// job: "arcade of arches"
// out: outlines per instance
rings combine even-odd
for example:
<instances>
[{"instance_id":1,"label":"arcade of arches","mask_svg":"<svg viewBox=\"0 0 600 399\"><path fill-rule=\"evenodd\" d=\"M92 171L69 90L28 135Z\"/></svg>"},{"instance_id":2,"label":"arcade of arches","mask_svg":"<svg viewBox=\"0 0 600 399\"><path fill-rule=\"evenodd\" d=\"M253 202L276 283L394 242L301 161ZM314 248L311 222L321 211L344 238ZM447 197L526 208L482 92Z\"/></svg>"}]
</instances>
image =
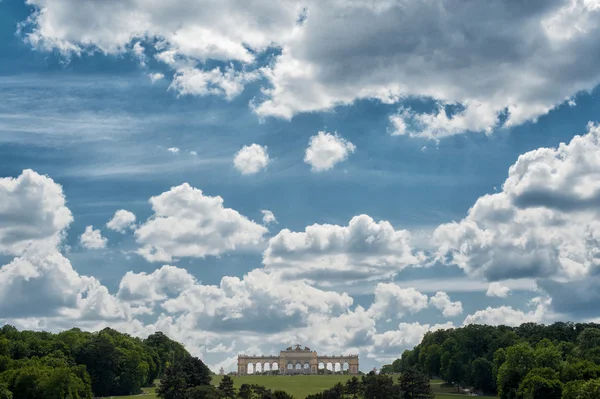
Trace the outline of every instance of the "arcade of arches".
<instances>
[{"instance_id":1,"label":"arcade of arches","mask_svg":"<svg viewBox=\"0 0 600 399\"><path fill-rule=\"evenodd\" d=\"M271 356L265 355L256 356L238 355L238 375L254 374L264 372L276 372L279 374L317 374L324 373L326 369L332 372L346 372L352 375L358 374L359 366L359 362L358 355L338 356L319 356L316 351L312 351L307 347L301 348L299 344L294 348L290 347L276 355Z\"/></svg>"}]
</instances>

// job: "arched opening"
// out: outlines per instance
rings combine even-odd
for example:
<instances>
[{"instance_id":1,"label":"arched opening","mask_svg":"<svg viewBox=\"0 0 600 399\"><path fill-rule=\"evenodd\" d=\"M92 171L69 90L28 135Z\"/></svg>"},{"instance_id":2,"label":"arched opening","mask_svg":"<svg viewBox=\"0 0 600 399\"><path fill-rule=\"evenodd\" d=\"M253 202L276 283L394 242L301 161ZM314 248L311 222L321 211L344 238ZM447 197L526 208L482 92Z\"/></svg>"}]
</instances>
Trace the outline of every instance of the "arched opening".
<instances>
[{"instance_id":1,"label":"arched opening","mask_svg":"<svg viewBox=\"0 0 600 399\"><path fill-rule=\"evenodd\" d=\"M329 374L333 373L334 369L333 371L334 366L332 362L328 362L327 364L326 362L326 374Z\"/></svg>"},{"instance_id":2,"label":"arched opening","mask_svg":"<svg viewBox=\"0 0 600 399\"><path fill-rule=\"evenodd\" d=\"M263 370L262 367L263 366L262 363L258 362L259 363L256 363L254 367L255 367L254 374L258 374L257 375L261 374Z\"/></svg>"},{"instance_id":3,"label":"arched opening","mask_svg":"<svg viewBox=\"0 0 600 399\"><path fill-rule=\"evenodd\" d=\"M310 363L306 362L303 365L303 373L306 374L310 374Z\"/></svg>"},{"instance_id":4,"label":"arched opening","mask_svg":"<svg viewBox=\"0 0 600 399\"><path fill-rule=\"evenodd\" d=\"M337 373L341 373L342 369L342 367L341 363L337 362L334 365L334 372Z\"/></svg>"},{"instance_id":5,"label":"arched opening","mask_svg":"<svg viewBox=\"0 0 600 399\"><path fill-rule=\"evenodd\" d=\"M317 366L317 373L320 374L324 374L325 372L325 363L323 362L319 362Z\"/></svg>"},{"instance_id":6,"label":"arched opening","mask_svg":"<svg viewBox=\"0 0 600 399\"><path fill-rule=\"evenodd\" d=\"M247 374L254 374L255 372L255 367L254 363L250 362L248 363L247 364Z\"/></svg>"},{"instance_id":7,"label":"arched opening","mask_svg":"<svg viewBox=\"0 0 600 399\"><path fill-rule=\"evenodd\" d=\"M302 368L302 364L299 362L298 361L295 365L295 371L297 372L301 372Z\"/></svg>"},{"instance_id":8,"label":"arched opening","mask_svg":"<svg viewBox=\"0 0 600 399\"><path fill-rule=\"evenodd\" d=\"M270 363L264 363L263 366L263 373L270 373L271 369Z\"/></svg>"},{"instance_id":9,"label":"arched opening","mask_svg":"<svg viewBox=\"0 0 600 399\"><path fill-rule=\"evenodd\" d=\"M273 362L271 365L271 370L273 374L278 373L279 373L279 366L277 362Z\"/></svg>"},{"instance_id":10,"label":"arched opening","mask_svg":"<svg viewBox=\"0 0 600 399\"><path fill-rule=\"evenodd\" d=\"M287 372L288 374L293 373L294 366L291 362L287 364Z\"/></svg>"},{"instance_id":11,"label":"arched opening","mask_svg":"<svg viewBox=\"0 0 600 399\"><path fill-rule=\"evenodd\" d=\"M349 364L348 362L344 362L342 365L342 370L343 374L348 374L349 372Z\"/></svg>"}]
</instances>

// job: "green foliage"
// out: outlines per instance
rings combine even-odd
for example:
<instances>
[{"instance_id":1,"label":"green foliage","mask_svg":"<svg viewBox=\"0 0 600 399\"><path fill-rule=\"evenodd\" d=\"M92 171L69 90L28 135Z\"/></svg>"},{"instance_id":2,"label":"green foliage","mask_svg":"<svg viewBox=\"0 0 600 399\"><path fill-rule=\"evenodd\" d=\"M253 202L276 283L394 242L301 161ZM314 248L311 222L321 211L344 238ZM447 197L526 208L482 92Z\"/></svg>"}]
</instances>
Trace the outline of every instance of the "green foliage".
<instances>
[{"instance_id":1,"label":"green foliage","mask_svg":"<svg viewBox=\"0 0 600 399\"><path fill-rule=\"evenodd\" d=\"M470 381L474 389L486 393L492 393L496 391L496 385L494 376L493 372L494 364L488 360L484 358L478 358L471 363L470 377Z\"/></svg>"},{"instance_id":2,"label":"green foliage","mask_svg":"<svg viewBox=\"0 0 600 399\"><path fill-rule=\"evenodd\" d=\"M518 399L532 397L556 397L565 383L564 390L570 389L577 384L569 384L570 382L600 379L600 325L593 323L580 323L558 322L548 326L531 323L525 323L518 327L475 325L471 325L451 330L441 330L427 333L420 344L411 350L405 351L400 358L382 369L385 373L401 373L413 367L417 367L426 374L441 378L447 383L457 386L471 387L478 392L497 394L503 399Z\"/></svg>"},{"instance_id":3,"label":"green foliage","mask_svg":"<svg viewBox=\"0 0 600 399\"><path fill-rule=\"evenodd\" d=\"M76 328L56 334L46 332L20 331L6 324L0 330L0 384L4 383L12 393L13 399L81 399L96 396L111 396L137 394L141 392L141 387L151 385L155 379L159 377L169 361L190 356L182 346L160 333L154 334L144 340L127 335L108 328L96 333L84 332Z\"/></svg>"},{"instance_id":4,"label":"green foliage","mask_svg":"<svg viewBox=\"0 0 600 399\"><path fill-rule=\"evenodd\" d=\"M165 399L185 399L188 394L188 390L192 388L211 385L212 376L209 369L200 359L190 356L174 363L167 367L157 391L157 397Z\"/></svg>"},{"instance_id":5,"label":"green foliage","mask_svg":"<svg viewBox=\"0 0 600 399\"><path fill-rule=\"evenodd\" d=\"M561 399L562 395L562 384L558 379L558 375L552 368L534 368L527 374L519 386L517 397L525 399Z\"/></svg>"},{"instance_id":6,"label":"green foliage","mask_svg":"<svg viewBox=\"0 0 600 399\"><path fill-rule=\"evenodd\" d=\"M401 393L403 399L430 399L434 398L431 388L428 377L416 369L412 368L404 371L400 377L399 382L399 386Z\"/></svg>"},{"instance_id":7,"label":"green foliage","mask_svg":"<svg viewBox=\"0 0 600 399\"><path fill-rule=\"evenodd\" d=\"M223 398L220 392L214 387L210 385L201 385L203 386L198 386L187 389L185 395L185 399L219 399Z\"/></svg>"},{"instance_id":8,"label":"green foliage","mask_svg":"<svg viewBox=\"0 0 600 399\"><path fill-rule=\"evenodd\" d=\"M600 379L594 379L596 380L580 381L572 381L566 384L563 391L562 399L595 399L600 398Z\"/></svg>"},{"instance_id":9,"label":"green foliage","mask_svg":"<svg viewBox=\"0 0 600 399\"><path fill-rule=\"evenodd\" d=\"M385 375L376 375L373 371L362 377L361 383L362 389L361 388L363 398L374 399L401 398L400 393L400 386L394 383L394 381L392 377Z\"/></svg>"},{"instance_id":10,"label":"green foliage","mask_svg":"<svg viewBox=\"0 0 600 399\"><path fill-rule=\"evenodd\" d=\"M13 395L12 393L5 384L0 384L0 399L13 399Z\"/></svg>"},{"instance_id":11,"label":"green foliage","mask_svg":"<svg viewBox=\"0 0 600 399\"><path fill-rule=\"evenodd\" d=\"M234 383L231 377L227 375L225 375L221 380L218 386L218 390L219 390L223 398L230 399L232 399L236 397L236 392L234 388Z\"/></svg>"}]
</instances>

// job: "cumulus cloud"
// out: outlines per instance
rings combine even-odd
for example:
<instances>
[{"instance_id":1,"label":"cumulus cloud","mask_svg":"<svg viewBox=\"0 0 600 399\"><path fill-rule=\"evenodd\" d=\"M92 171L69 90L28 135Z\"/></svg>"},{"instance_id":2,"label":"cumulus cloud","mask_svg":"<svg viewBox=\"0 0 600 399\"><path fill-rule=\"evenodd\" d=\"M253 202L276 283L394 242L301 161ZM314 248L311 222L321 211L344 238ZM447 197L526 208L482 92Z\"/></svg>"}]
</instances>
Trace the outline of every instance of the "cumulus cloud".
<instances>
[{"instance_id":1,"label":"cumulus cloud","mask_svg":"<svg viewBox=\"0 0 600 399\"><path fill-rule=\"evenodd\" d=\"M196 280L187 270L173 266L166 265L149 274L144 272L139 273L127 272L121 280L117 296L122 300L135 305L142 306L150 305L153 306L155 302L162 301L175 296L198 283Z\"/></svg>"},{"instance_id":2,"label":"cumulus cloud","mask_svg":"<svg viewBox=\"0 0 600 399\"><path fill-rule=\"evenodd\" d=\"M430 298L431 305L442 311L443 317L454 317L459 315L463 313L462 303L459 301L452 302L450 298L447 293L439 291L435 295Z\"/></svg>"},{"instance_id":3,"label":"cumulus cloud","mask_svg":"<svg viewBox=\"0 0 600 399\"><path fill-rule=\"evenodd\" d=\"M267 269L282 273L287 278L304 278L322 283L326 275L326 282L366 280L376 280L390 277L409 265L417 264L421 258L419 254L414 253L410 243L410 233L405 230L397 230L387 221L376 222L368 215L360 215L352 218L347 226L316 224L306 227L304 232L293 232L288 229L284 229L270 239L263 256L263 263Z\"/></svg>"},{"instance_id":4,"label":"cumulus cloud","mask_svg":"<svg viewBox=\"0 0 600 399\"><path fill-rule=\"evenodd\" d=\"M73 220L72 214L66 206L66 201L61 186L48 177L40 175L31 170L24 170L21 175L16 178L0 178L0 253L11 255L21 255L26 252L53 251L62 238L63 231L68 227Z\"/></svg>"},{"instance_id":5,"label":"cumulus cloud","mask_svg":"<svg viewBox=\"0 0 600 399\"><path fill-rule=\"evenodd\" d=\"M266 210L261 210L261 212L263 216L263 223L266 225L274 223L277 223L276 217L274 215L272 211Z\"/></svg>"},{"instance_id":6,"label":"cumulus cloud","mask_svg":"<svg viewBox=\"0 0 600 399\"><path fill-rule=\"evenodd\" d=\"M599 198L597 191L600 163L597 159L597 154L600 149L600 127L591 124L587 134L574 137L569 144L561 144L557 149L543 148L522 154L510 170L501 192L480 197L462 221L442 225L434 231L434 241L439 247L439 259L458 265L470 274L483 276L492 281L521 277L579 279L598 270L597 243L600 243L600 222L594 204Z\"/></svg>"},{"instance_id":7,"label":"cumulus cloud","mask_svg":"<svg viewBox=\"0 0 600 399\"><path fill-rule=\"evenodd\" d=\"M176 154L180 152L180 149L177 147L171 147L166 150L172 153Z\"/></svg>"},{"instance_id":8,"label":"cumulus cloud","mask_svg":"<svg viewBox=\"0 0 600 399\"><path fill-rule=\"evenodd\" d=\"M170 313L182 313L204 330L238 332L242 331L275 332L305 325L309 316L315 314L338 315L348 310L354 301L348 295L320 290L300 281L293 282L280 280L277 276L256 268L242 278L225 276L218 286L196 284L186 289L178 296L163 302L162 307Z\"/></svg>"},{"instance_id":9,"label":"cumulus cloud","mask_svg":"<svg viewBox=\"0 0 600 399\"><path fill-rule=\"evenodd\" d=\"M101 320L122 320L131 317L129 308L110 295L107 289L96 278L79 275L73 268L69 260L59 252L66 229L73 219L70 210L65 206L66 200L61 186L48 177L42 176L31 170L26 170L17 178L0 178L0 250L5 254L18 256L0 268L0 320L25 321L30 318L38 320L57 319L71 322ZM93 238L90 242L98 243ZM4 235L10 235L10 240Z\"/></svg>"},{"instance_id":10,"label":"cumulus cloud","mask_svg":"<svg viewBox=\"0 0 600 399\"><path fill-rule=\"evenodd\" d=\"M509 295L510 291L510 288L506 286L499 282L493 282L489 284L486 294L486 296L493 297L505 298Z\"/></svg>"},{"instance_id":11,"label":"cumulus cloud","mask_svg":"<svg viewBox=\"0 0 600 399\"><path fill-rule=\"evenodd\" d=\"M123 209L120 210L116 211L113 217L106 225L108 229L121 233L125 233L127 229L135 228L136 215L131 212Z\"/></svg>"},{"instance_id":12,"label":"cumulus cloud","mask_svg":"<svg viewBox=\"0 0 600 399\"><path fill-rule=\"evenodd\" d=\"M80 242L83 247L90 249L100 249L105 248L107 243L107 238L103 237L100 230L95 229L91 226L87 226L84 232L80 237Z\"/></svg>"},{"instance_id":13,"label":"cumulus cloud","mask_svg":"<svg viewBox=\"0 0 600 399\"><path fill-rule=\"evenodd\" d=\"M444 324L437 324L433 325L427 324L422 324L418 322L408 323L402 323L398 324L398 329L386 331L382 333L374 334L372 338L372 344L369 350L369 357L373 357L381 361L390 362L400 357L402 353L405 349L410 349L419 344L426 333L444 329L450 329L455 328L453 324L449 322Z\"/></svg>"},{"instance_id":14,"label":"cumulus cloud","mask_svg":"<svg viewBox=\"0 0 600 399\"><path fill-rule=\"evenodd\" d=\"M548 315L548 307L551 301L547 298L534 298L530 303L534 305L536 309L526 312L507 306L503 306L495 308L491 307L478 311L473 314L466 317L463 324L465 325L472 324L499 325L516 326L527 322L544 323Z\"/></svg>"},{"instance_id":15,"label":"cumulus cloud","mask_svg":"<svg viewBox=\"0 0 600 399\"><path fill-rule=\"evenodd\" d=\"M139 38L155 43L156 58L174 70L175 77L170 87L183 94L216 95L232 98L241 92L245 84L260 77L265 80L262 95L253 105L258 115L291 118L298 113L326 110L362 99L376 99L385 103L397 103L407 98L431 99L435 105L430 112L419 113L409 110L406 131L436 137L468 131L489 131L500 124L500 115L506 115L505 126L512 126L536 119L581 91L593 89L600 81L600 73L589 61L600 53L596 38L600 29L600 10L594 1L555 0L520 3L509 1L470 3L454 0L441 4L435 0L412 2L354 0L350 2L339 0L324 2L308 0L301 5L294 1L256 1L249 3L237 0L228 0L216 3L206 0L186 0L174 3L129 2L110 8L91 0L29 0L35 11L19 28L32 47L78 55L92 48L111 55L130 51L140 57L148 51ZM274 47L281 50L265 64L261 57ZM206 69L209 60L221 61L228 66ZM83 14L97 16L93 24ZM73 12L85 8L86 13Z\"/></svg>"},{"instance_id":16,"label":"cumulus cloud","mask_svg":"<svg viewBox=\"0 0 600 399\"><path fill-rule=\"evenodd\" d=\"M184 68L179 70L176 74L169 88L176 91L182 95L197 95L201 96L212 95L218 95L224 97L230 101L242 92L246 84L259 78L259 74L256 72L235 71L231 66L223 71L219 68L215 68L209 71L206 71L193 68Z\"/></svg>"},{"instance_id":17,"label":"cumulus cloud","mask_svg":"<svg viewBox=\"0 0 600 399\"><path fill-rule=\"evenodd\" d=\"M185 183L150 199L150 203L154 213L149 219L138 227L135 232L137 242L143 246L136 252L150 262L161 261L169 262L175 257L204 257L210 255L216 256L243 247L254 246L261 242L267 231L265 227L250 220L233 209L223 207L223 200L220 196L212 197L204 195L202 191Z\"/></svg>"},{"instance_id":18,"label":"cumulus cloud","mask_svg":"<svg viewBox=\"0 0 600 399\"><path fill-rule=\"evenodd\" d=\"M249 146L245 146L238 152L236 154L234 158L234 166L243 174L254 174L266 168L270 161L267 151L267 147L256 144L253 144Z\"/></svg>"},{"instance_id":19,"label":"cumulus cloud","mask_svg":"<svg viewBox=\"0 0 600 399\"><path fill-rule=\"evenodd\" d=\"M375 320L383 319L384 320L388 319L393 320L399 319L409 313L416 313L428 307L428 300L427 296L419 292L413 288L401 288L397 285L393 283L379 283L376 287L374 293L374 300L371 306L368 310L368 314L372 316Z\"/></svg>"},{"instance_id":20,"label":"cumulus cloud","mask_svg":"<svg viewBox=\"0 0 600 399\"><path fill-rule=\"evenodd\" d=\"M333 134L321 131L316 135L311 137L304 158L304 162L311 165L312 170L318 172L332 169L338 163L346 160L349 155L355 151L356 147L350 142L341 137L336 133Z\"/></svg>"}]
</instances>

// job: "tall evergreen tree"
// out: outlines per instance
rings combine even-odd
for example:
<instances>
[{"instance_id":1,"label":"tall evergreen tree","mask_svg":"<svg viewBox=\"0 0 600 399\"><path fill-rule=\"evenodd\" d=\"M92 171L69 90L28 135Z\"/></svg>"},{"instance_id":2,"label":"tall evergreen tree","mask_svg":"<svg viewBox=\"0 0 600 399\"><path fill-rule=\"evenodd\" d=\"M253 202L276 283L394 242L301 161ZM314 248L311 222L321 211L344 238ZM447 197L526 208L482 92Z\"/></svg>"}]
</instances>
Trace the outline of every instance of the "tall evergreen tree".
<instances>
[{"instance_id":1,"label":"tall evergreen tree","mask_svg":"<svg viewBox=\"0 0 600 399\"><path fill-rule=\"evenodd\" d=\"M228 399L232 399L236 397L236 391L234 387L234 383L232 378L228 375L224 375L220 382L218 386L218 389L221 393L222 397Z\"/></svg>"},{"instance_id":2,"label":"tall evergreen tree","mask_svg":"<svg viewBox=\"0 0 600 399\"><path fill-rule=\"evenodd\" d=\"M400 388L402 392L402 399L433 399L434 397L429 381L429 377L415 368L411 368L404 371L400 377L399 382Z\"/></svg>"},{"instance_id":3,"label":"tall evergreen tree","mask_svg":"<svg viewBox=\"0 0 600 399\"><path fill-rule=\"evenodd\" d=\"M186 399L187 389L200 386L207 386L211 385L211 377L209 368L199 359L190 356L167 367L160 385L157 391L157 397L164 399Z\"/></svg>"}]
</instances>

